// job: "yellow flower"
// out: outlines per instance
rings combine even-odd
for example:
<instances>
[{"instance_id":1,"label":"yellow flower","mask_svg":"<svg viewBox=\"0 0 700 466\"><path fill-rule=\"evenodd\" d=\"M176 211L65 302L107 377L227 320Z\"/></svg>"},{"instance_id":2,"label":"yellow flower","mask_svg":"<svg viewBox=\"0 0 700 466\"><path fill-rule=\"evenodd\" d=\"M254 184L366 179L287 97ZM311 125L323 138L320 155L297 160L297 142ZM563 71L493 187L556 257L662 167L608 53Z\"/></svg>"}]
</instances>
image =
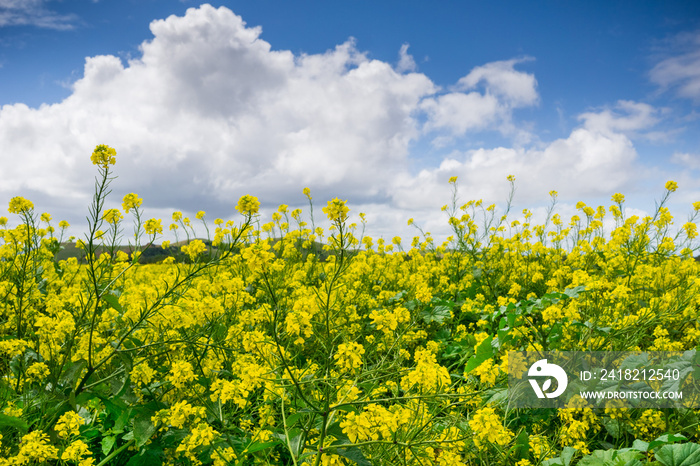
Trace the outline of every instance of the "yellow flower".
<instances>
[{"instance_id":1,"label":"yellow flower","mask_svg":"<svg viewBox=\"0 0 700 466\"><path fill-rule=\"evenodd\" d=\"M182 388L186 383L190 382L195 379L195 375L193 371L192 365L188 362L184 361L178 361L172 364L171 372L167 379L177 388Z\"/></svg>"},{"instance_id":2,"label":"yellow flower","mask_svg":"<svg viewBox=\"0 0 700 466\"><path fill-rule=\"evenodd\" d=\"M336 365L343 371L351 371L360 368L363 364L361 356L366 352L364 348L361 344L354 342L346 344L340 344L338 347L338 352L333 356L336 361Z\"/></svg>"},{"instance_id":3,"label":"yellow flower","mask_svg":"<svg viewBox=\"0 0 700 466\"><path fill-rule=\"evenodd\" d=\"M142 362L133 368L130 375L131 379L141 386L149 384L152 380L156 372L146 362Z\"/></svg>"},{"instance_id":4,"label":"yellow flower","mask_svg":"<svg viewBox=\"0 0 700 466\"><path fill-rule=\"evenodd\" d=\"M187 255L188 255L191 260L194 261L198 255L206 251L206 245L200 240L197 239L192 241L188 244L181 247L181 251Z\"/></svg>"},{"instance_id":5,"label":"yellow flower","mask_svg":"<svg viewBox=\"0 0 700 466\"><path fill-rule=\"evenodd\" d=\"M486 386L490 387L494 385L499 371L499 367L494 365L492 358L485 361L472 371L473 374L480 377L480 382Z\"/></svg>"},{"instance_id":6,"label":"yellow flower","mask_svg":"<svg viewBox=\"0 0 700 466\"><path fill-rule=\"evenodd\" d=\"M72 436L77 436L79 433L79 427L84 424L83 418L77 413L73 411L68 411L61 416L53 429L58 433L59 438L66 439Z\"/></svg>"},{"instance_id":7,"label":"yellow flower","mask_svg":"<svg viewBox=\"0 0 700 466\"><path fill-rule=\"evenodd\" d=\"M106 145L97 145L91 156L91 160L94 165L99 165L105 168L116 163L116 150Z\"/></svg>"},{"instance_id":8,"label":"yellow flower","mask_svg":"<svg viewBox=\"0 0 700 466\"><path fill-rule=\"evenodd\" d=\"M39 382L45 379L49 374L49 369L47 365L43 362L38 362L33 364L27 369L26 374L31 380Z\"/></svg>"},{"instance_id":9,"label":"yellow flower","mask_svg":"<svg viewBox=\"0 0 700 466\"><path fill-rule=\"evenodd\" d=\"M161 219L148 219L144 224L144 228L145 232L149 235L154 235L158 233L162 233Z\"/></svg>"},{"instance_id":10,"label":"yellow flower","mask_svg":"<svg viewBox=\"0 0 700 466\"><path fill-rule=\"evenodd\" d=\"M125 195L123 199L122 206L123 210L127 213L132 209L136 209L142 205L142 199L138 197L136 193L130 193Z\"/></svg>"},{"instance_id":11,"label":"yellow flower","mask_svg":"<svg viewBox=\"0 0 700 466\"><path fill-rule=\"evenodd\" d=\"M306 187L303 189L303 193L310 201L312 198L310 194L310 188Z\"/></svg>"},{"instance_id":12,"label":"yellow flower","mask_svg":"<svg viewBox=\"0 0 700 466\"><path fill-rule=\"evenodd\" d=\"M241 214L246 215L252 215L257 213L259 209L260 204L259 200L255 197L250 195L245 195L240 198L236 208Z\"/></svg>"},{"instance_id":13,"label":"yellow flower","mask_svg":"<svg viewBox=\"0 0 700 466\"><path fill-rule=\"evenodd\" d=\"M620 204L624 202L625 200L625 198L623 194L617 193L612 196L612 201L618 204Z\"/></svg>"},{"instance_id":14,"label":"yellow flower","mask_svg":"<svg viewBox=\"0 0 700 466\"><path fill-rule=\"evenodd\" d=\"M668 181L665 185L665 189L669 191L670 192L674 192L677 190L678 186L676 182L674 181Z\"/></svg>"},{"instance_id":15,"label":"yellow flower","mask_svg":"<svg viewBox=\"0 0 700 466\"><path fill-rule=\"evenodd\" d=\"M196 214L195 218L200 220L204 218L205 214L205 212L204 211L200 211Z\"/></svg>"},{"instance_id":16,"label":"yellow flower","mask_svg":"<svg viewBox=\"0 0 700 466\"><path fill-rule=\"evenodd\" d=\"M53 460L57 459L58 449L49 444L49 438L47 434L38 429L23 436L20 442L20 447L16 458L21 461L17 463L4 463L7 464L44 464L49 460Z\"/></svg>"},{"instance_id":17,"label":"yellow flower","mask_svg":"<svg viewBox=\"0 0 700 466\"><path fill-rule=\"evenodd\" d=\"M453 184L457 182L458 177L456 176L452 176L454 177L450 177L448 182Z\"/></svg>"},{"instance_id":18,"label":"yellow flower","mask_svg":"<svg viewBox=\"0 0 700 466\"><path fill-rule=\"evenodd\" d=\"M335 197L332 201L328 201L327 206L322 209L322 210L327 216L329 220L334 221L341 222L347 219L347 215L350 209L345 205L347 201L343 201Z\"/></svg>"},{"instance_id":19,"label":"yellow flower","mask_svg":"<svg viewBox=\"0 0 700 466\"><path fill-rule=\"evenodd\" d=\"M473 417L468 423L474 435L474 443L480 450L486 442L503 446L507 445L510 441L513 435L510 431L503 426L500 416L496 414L494 409L490 407L484 407L476 412Z\"/></svg>"},{"instance_id":20,"label":"yellow flower","mask_svg":"<svg viewBox=\"0 0 700 466\"><path fill-rule=\"evenodd\" d=\"M115 224L119 222L123 217L121 213L118 209L107 209L103 214L103 219L109 223L111 224Z\"/></svg>"},{"instance_id":21,"label":"yellow flower","mask_svg":"<svg viewBox=\"0 0 700 466\"><path fill-rule=\"evenodd\" d=\"M18 214L31 211L34 207L32 202L22 197L13 197L9 204L8 212Z\"/></svg>"},{"instance_id":22,"label":"yellow flower","mask_svg":"<svg viewBox=\"0 0 700 466\"><path fill-rule=\"evenodd\" d=\"M91 454L88 445L81 440L76 440L69 445L64 451L61 457L62 460L67 461L81 461L83 456L90 456ZM85 463L81 462L81 464L92 464L92 462Z\"/></svg>"}]
</instances>

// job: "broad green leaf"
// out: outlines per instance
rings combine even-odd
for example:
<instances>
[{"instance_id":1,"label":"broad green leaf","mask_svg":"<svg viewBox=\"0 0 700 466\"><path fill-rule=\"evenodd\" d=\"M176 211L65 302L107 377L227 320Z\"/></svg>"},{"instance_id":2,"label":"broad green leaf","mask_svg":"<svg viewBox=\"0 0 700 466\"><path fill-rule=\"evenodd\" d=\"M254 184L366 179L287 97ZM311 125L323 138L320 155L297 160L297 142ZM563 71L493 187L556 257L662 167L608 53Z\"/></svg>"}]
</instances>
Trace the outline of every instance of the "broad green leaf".
<instances>
[{"instance_id":1,"label":"broad green leaf","mask_svg":"<svg viewBox=\"0 0 700 466\"><path fill-rule=\"evenodd\" d=\"M642 452L644 452L648 451L649 443L641 440L639 439L635 439L632 445L632 448L636 449Z\"/></svg>"},{"instance_id":2,"label":"broad green leaf","mask_svg":"<svg viewBox=\"0 0 700 466\"><path fill-rule=\"evenodd\" d=\"M493 337L489 336L483 341L481 343L477 348L476 354L471 357L467 364L465 368L465 371L467 374L487 360L494 356L494 349L492 345Z\"/></svg>"},{"instance_id":3,"label":"broad green leaf","mask_svg":"<svg viewBox=\"0 0 700 466\"><path fill-rule=\"evenodd\" d=\"M155 414L149 411L140 413L134 420L134 427L133 431L136 442L136 446L140 447L146 443L157 430L157 427L152 423L151 418Z\"/></svg>"},{"instance_id":4,"label":"broad green leaf","mask_svg":"<svg viewBox=\"0 0 700 466\"><path fill-rule=\"evenodd\" d=\"M640 460L643 456L639 451L628 449L621 450L596 450L591 454L581 459L578 465L583 466L635 466L642 465Z\"/></svg>"},{"instance_id":5,"label":"broad green leaf","mask_svg":"<svg viewBox=\"0 0 700 466\"><path fill-rule=\"evenodd\" d=\"M102 439L101 446L102 452L106 457L110 453L113 447L116 440L116 436L107 436Z\"/></svg>"},{"instance_id":6,"label":"broad green leaf","mask_svg":"<svg viewBox=\"0 0 700 466\"><path fill-rule=\"evenodd\" d=\"M693 443L685 443L681 444L665 445L655 452L655 459L665 466L695 466L700 465L700 445Z\"/></svg>"},{"instance_id":7,"label":"broad green leaf","mask_svg":"<svg viewBox=\"0 0 700 466\"><path fill-rule=\"evenodd\" d=\"M576 298L580 295L579 294L585 291L585 286L581 285L573 288L567 288L564 292L564 294L571 298Z\"/></svg>"},{"instance_id":8,"label":"broad green leaf","mask_svg":"<svg viewBox=\"0 0 700 466\"><path fill-rule=\"evenodd\" d=\"M527 431L523 430L516 439L515 444L515 450L514 452L517 459L529 459L529 436Z\"/></svg>"},{"instance_id":9,"label":"broad green leaf","mask_svg":"<svg viewBox=\"0 0 700 466\"><path fill-rule=\"evenodd\" d=\"M440 324L447 320L451 317L451 311L449 307L443 305L439 305L423 310L420 314L423 320L427 323L435 322Z\"/></svg>"},{"instance_id":10,"label":"broad green leaf","mask_svg":"<svg viewBox=\"0 0 700 466\"><path fill-rule=\"evenodd\" d=\"M560 456L562 458L564 466L568 466L571 464L572 460L575 455L577 450L571 447L564 447Z\"/></svg>"},{"instance_id":11,"label":"broad green leaf","mask_svg":"<svg viewBox=\"0 0 700 466\"><path fill-rule=\"evenodd\" d=\"M648 450L656 450L659 446L669 444L675 443L688 440L687 438L681 434L664 434L648 444Z\"/></svg>"}]
</instances>

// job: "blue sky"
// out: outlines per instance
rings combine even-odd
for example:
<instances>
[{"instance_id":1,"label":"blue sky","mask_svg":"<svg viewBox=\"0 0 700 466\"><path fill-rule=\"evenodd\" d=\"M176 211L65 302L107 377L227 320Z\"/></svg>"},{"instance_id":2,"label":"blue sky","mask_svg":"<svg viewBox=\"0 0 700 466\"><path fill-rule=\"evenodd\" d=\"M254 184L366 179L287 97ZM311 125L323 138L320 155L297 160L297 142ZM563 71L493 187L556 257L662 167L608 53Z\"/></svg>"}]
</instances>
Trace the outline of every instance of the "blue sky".
<instances>
[{"instance_id":1,"label":"blue sky","mask_svg":"<svg viewBox=\"0 0 700 466\"><path fill-rule=\"evenodd\" d=\"M608 205L613 192L626 193L631 214L650 212L669 178L681 185L671 202L675 213L684 217L700 196L700 119L700 3L683 1L651 2L419 2L225 1L208 3L157 0L99 1L0 0L0 156L5 169L0 174L0 204L19 194L32 199L40 210L70 221L80 231L92 187L88 155L96 143L112 144L119 152L113 204L129 191L141 194L151 216L167 219L174 209L191 215L202 208L212 217L232 218L233 200L246 193L257 195L268 212L281 203L303 206L302 187L310 186L319 205L336 196L349 200L352 212L367 212L374 235L415 234L404 226L412 217L438 236L448 232L440 207L449 201L448 177L459 176L461 200L476 199L502 204L507 194L506 174L517 176L516 206L543 213L550 189L557 189L562 216L573 214L576 201Z\"/></svg>"}]
</instances>

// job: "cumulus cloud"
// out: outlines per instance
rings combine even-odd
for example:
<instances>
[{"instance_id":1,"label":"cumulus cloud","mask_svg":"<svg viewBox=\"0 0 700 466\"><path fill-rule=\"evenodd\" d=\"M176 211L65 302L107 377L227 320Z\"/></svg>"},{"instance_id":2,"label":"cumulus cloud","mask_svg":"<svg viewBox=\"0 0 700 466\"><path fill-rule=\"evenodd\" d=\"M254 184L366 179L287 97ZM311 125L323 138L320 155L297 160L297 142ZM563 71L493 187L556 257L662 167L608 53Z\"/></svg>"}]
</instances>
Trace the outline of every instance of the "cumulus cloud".
<instances>
[{"instance_id":1,"label":"cumulus cloud","mask_svg":"<svg viewBox=\"0 0 700 466\"><path fill-rule=\"evenodd\" d=\"M248 191L266 197L296 193L306 184L361 197L381 195L384 176L406 157L408 143L417 131L411 115L421 97L434 91L434 86L425 75L396 73L389 64L365 58L350 40L323 54L295 56L289 51L272 51L270 45L260 38L261 29L249 27L228 9L203 6L182 16L152 22L153 40L142 44L142 57L125 65L115 56L98 56L87 58L83 77L74 84L72 95L59 104L32 109L20 104L3 107L0 113L0 142L22 156L23 164L15 164L6 175L12 182L1 188L14 191L21 187L50 189L63 194L83 192L86 169L83 162L96 143L107 143L119 149L119 172L128 173L129 190L145 186L158 204L195 197L225 202ZM68 173L59 180L52 178L56 172Z\"/></svg>"},{"instance_id":2,"label":"cumulus cloud","mask_svg":"<svg viewBox=\"0 0 700 466\"><path fill-rule=\"evenodd\" d=\"M73 29L77 16L71 14L67 15L62 15L48 9L44 4L48 3L44 0L0 0L0 27L20 25L29 25L42 28L62 30Z\"/></svg>"},{"instance_id":3,"label":"cumulus cloud","mask_svg":"<svg viewBox=\"0 0 700 466\"><path fill-rule=\"evenodd\" d=\"M491 128L507 133L513 130L511 123L513 109L535 105L539 99L536 78L531 74L515 70L515 66L527 59L500 61L476 67L458 81L450 93L424 99L421 103L421 109L426 112L428 118L425 131L446 130L454 136L461 136L470 131Z\"/></svg>"},{"instance_id":4,"label":"cumulus cloud","mask_svg":"<svg viewBox=\"0 0 700 466\"><path fill-rule=\"evenodd\" d=\"M453 153L437 167L423 170L415 177L404 177L396 180L394 202L406 208L417 205L427 207L436 204L430 200L438 197L444 200L449 199L449 191L446 181L450 176L458 176L464 193L471 199L504 200L507 189L506 176L514 175L517 181L519 202L536 202L546 199L550 190L557 190L563 199L573 199L583 196L604 196L614 192L624 191L640 174L637 164L638 155L630 138L623 133L620 129L647 127L641 123L646 119L641 118L637 124L630 123L623 117L611 117L606 110L598 113L587 112L579 118L585 123L572 131L568 137L555 140L540 148L513 148L501 147ZM636 103L626 102L624 107L639 109Z\"/></svg>"},{"instance_id":5,"label":"cumulus cloud","mask_svg":"<svg viewBox=\"0 0 700 466\"><path fill-rule=\"evenodd\" d=\"M487 93L496 95L504 99L506 105L510 108L524 107L536 104L540 98L536 90L537 82L534 75L515 70L515 65L531 60L531 58L524 58L504 61L498 61L474 68L470 73L459 80L456 87L462 90L468 90L483 85Z\"/></svg>"},{"instance_id":6,"label":"cumulus cloud","mask_svg":"<svg viewBox=\"0 0 700 466\"><path fill-rule=\"evenodd\" d=\"M617 132L630 134L653 127L659 122L658 114L659 110L648 104L637 102L621 100L615 106L614 110L608 108L598 112L587 112L580 115L578 119L584 122L584 127L593 131L612 133Z\"/></svg>"},{"instance_id":7,"label":"cumulus cloud","mask_svg":"<svg viewBox=\"0 0 700 466\"><path fill-rule=\"evenodd\" d=\"M448 177L458 175L466 197L503 200L509 173L518 177L519 198L524 201L542 199L551 188L573 196L615 192L631 180L637 156L630 135L653 127L658 112L646 104L623 101L613 108L580 115L581 125L568 136L538 147L500 147L447 153L433 166L416 173L410 170L413 145L440 136L454 137L482 130L506 131L516 109L539 104L535 75L515 69L524 59L495 62L472 68L452 89L442 90L412 65L406 44L400 49L398 66L368 58L351 39L321 54L298 54L274 48L262 38L262 28L249 26L229 9L204 5L150 24L152 39L141 44L141 57L125 62L111 54L86 58L83 76L73 84L71 95L60 103L33 108L19 104L0 107L0 142L3 170L0 176L0 202L20 194L33 200L41 210L79 224L90 200L95 169L87 161L96 144L105 143L118 149L113 205L117 206L125 193L136 192L143 198L151 216L168 217L169 212L207 210L209 216L231 218L236 201L243 194L257 195L268 210L282 203L303 205L302 187L310 187L317 204L337 196L351 201L354 212L367 211L376 233L393 236L408 217L423 217L428 228L447 227L439 207L450 200Z\"/></svg>"}]
</instances>

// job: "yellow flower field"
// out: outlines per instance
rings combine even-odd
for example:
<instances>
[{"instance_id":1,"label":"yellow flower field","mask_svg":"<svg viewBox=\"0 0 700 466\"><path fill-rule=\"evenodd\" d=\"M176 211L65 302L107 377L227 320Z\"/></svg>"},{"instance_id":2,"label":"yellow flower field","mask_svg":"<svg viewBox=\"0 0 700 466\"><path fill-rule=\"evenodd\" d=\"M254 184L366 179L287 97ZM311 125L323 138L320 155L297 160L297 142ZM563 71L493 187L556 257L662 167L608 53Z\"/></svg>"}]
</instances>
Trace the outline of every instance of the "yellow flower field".
<instances>
[{"instance_id":1,"label":"yellow flower field","mask_svg":"<svg viewBox=\"0 0 700 466\"><path fill-rule=\"evenodd\" d=\"M566 222L551 209L546 226L527 223L533 214L524 211L525 223L509 220L478 200L457 206L457 180L452 177L453 202L443 209L455 235L439 246L427 235L387 241L362 235L364 215L356 226L346 202L336 198L321 209L333 226L317 228L311 215L282 205L270 220L261 218L258 199L247 194L237 203L238 219L216 219L210 226L203 210L194 219L212 236L198 240L191 221L176 211L171 229L193 240L180 244L180 259L142 266L138 253L158 239L164 228L161 219L143 219L142 201L134 192L124 197L121 210L104 208L117 151L101 144L91 156L98 171L95 196L89 209L90 233L80 241L85 261L55 259L68 224L60 222L58 236L49 214L37 215L30 200L16 197L8 210L19 217L15 229L1 218L0 279L0 465L58 464L63 465L363 465L700 465L699 410L589 409L582 399L561 410L515 410L508 405L508 350L695 350L700 344L700 266L693 257L699 201L678 235L670 234L673 220L664 204L678 185L670 181L653 218L624 217L622 194L612 194L612 205L595 208L579 203L580 215ZM124 218L130 214L138 227L131 256L118 249ZM523 310L509 330L499 325L508 308ZM606 215L616 222L612 232L602 230Z\"/></svg>"}]
</instances>

